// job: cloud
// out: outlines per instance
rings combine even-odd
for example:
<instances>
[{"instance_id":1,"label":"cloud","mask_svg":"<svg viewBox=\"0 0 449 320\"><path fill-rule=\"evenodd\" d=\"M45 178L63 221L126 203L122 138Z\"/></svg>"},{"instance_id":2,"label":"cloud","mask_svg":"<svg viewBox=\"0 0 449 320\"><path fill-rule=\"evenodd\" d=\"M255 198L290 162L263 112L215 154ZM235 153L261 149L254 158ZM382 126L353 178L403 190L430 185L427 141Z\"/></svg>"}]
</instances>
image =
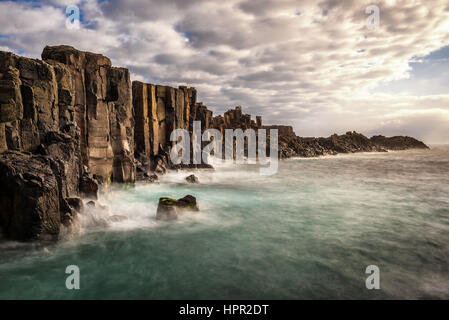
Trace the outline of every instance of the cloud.
<instances>
[{"instance_id":1,"label":"cloud","mask_svg":"<svg viewBox=\"0 0 449 320\"><path fill-rule=\"evenodd\" d=\"M83 50L99 52L108 56L115 65L129 67L134 79L173 85L189 85L197 87L200 98L214 111L221 112L236 105L242 105L247 112L263 115L265 123L293 124L297 133L304 135L323 135L350 130L359 130L368 134L372 132L405 133L433 140L442 135L449 139L443 124L449 127L448 119L439 110L447 110L449 96L443 91L448 78L440 72L439 66L447 66L448 51L433 61L433 65L420 72L417 61L449 44L449 7L446 0L398 1L377 1L380 9L380 27L373 30L367 30L365 9L372 1L349 0L299 1L291 0L261 1L235 0L222 1L164 0L82 0L76 1L52 0L41 2L0 2L0 45L37 58L45 45L68 44ZM83 20L81 30L66 30L64 5L79 4ZM420 117L429 124L418 125Z\"/></svg>"}]
</instances>

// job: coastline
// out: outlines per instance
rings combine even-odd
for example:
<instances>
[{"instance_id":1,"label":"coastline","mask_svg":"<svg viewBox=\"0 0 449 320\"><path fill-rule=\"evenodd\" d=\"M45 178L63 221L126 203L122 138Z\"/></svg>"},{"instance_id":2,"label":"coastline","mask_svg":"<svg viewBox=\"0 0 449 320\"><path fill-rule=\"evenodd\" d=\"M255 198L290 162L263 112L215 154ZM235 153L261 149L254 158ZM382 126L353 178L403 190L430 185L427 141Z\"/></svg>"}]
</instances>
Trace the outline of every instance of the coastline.
<instances>
[{"instance_id":1,"label":"coastline","mask_svg":"<svg viewBox=\"0 0 449 320\"><path fill-rule=\"evenodd\" d=\"M209 164L173 164L169 155L175 144L170 140L172 131L183 130L188 134L194 133L196 125L202 135L210 129L222 134L229 129L235 132L251 131L260 138L259 131L274 130L278 133L278 155L270 154L270 158L281 159L297 156L311 157L326 155L373 151L385 152L385 148L401 149L428 148L425 144L411 137L392 137L376 136L369 138L354 131L325 138L298 137L289 125L264 125L260 115L254 120L238 106L216 116L201 102L197 102L197 89L184 86L177 88L131 81L129 70L112 66L111 60L100 54L80 51L70 46L46 46L42 53L42 60L31 59L0 51L1 105L0 132L0 178L3 182L0 188L0 228L7 239L24 241L45 240L56 240L79 231L79 218L86 204L96 208L99 190L113 183L133 184L137 181L154 183L169 170L186 169L213 169ZM269 135L266 142L273 151ZM199 146L204 147L207 142L203 140Z\"/></svg>"}]
</instances>

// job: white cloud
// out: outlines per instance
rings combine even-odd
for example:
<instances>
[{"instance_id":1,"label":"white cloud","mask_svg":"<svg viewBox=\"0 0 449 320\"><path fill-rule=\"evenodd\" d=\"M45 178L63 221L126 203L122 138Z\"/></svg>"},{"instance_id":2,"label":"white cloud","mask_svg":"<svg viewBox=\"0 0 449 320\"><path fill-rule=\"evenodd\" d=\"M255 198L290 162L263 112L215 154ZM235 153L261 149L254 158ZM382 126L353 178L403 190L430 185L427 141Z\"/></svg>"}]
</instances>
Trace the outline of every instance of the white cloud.
<instances>
[{"instance_id":1,"label":"white cloud","mask_svg":"<svg viewBox=\"0 0 449 320\"><path fill-rule=\"evenodd\" d=\"M0 51L12 52L13 50L6 46L0 46Z\"/></svg>"}]
</instances>

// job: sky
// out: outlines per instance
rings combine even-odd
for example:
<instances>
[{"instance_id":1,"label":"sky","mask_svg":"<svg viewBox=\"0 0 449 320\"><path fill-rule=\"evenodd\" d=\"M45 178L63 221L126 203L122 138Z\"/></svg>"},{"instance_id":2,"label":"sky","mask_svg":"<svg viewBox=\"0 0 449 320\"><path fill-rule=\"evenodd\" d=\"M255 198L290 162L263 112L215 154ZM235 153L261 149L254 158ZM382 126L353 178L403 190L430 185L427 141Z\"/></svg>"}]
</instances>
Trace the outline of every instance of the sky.
<instances>
[{"instance_id":1,"label":"sky","mask_svg":"<svg viewBox=\"0 0 449 320\"><path fill-rule=\"evenodd\" d=\"M299 136L323 136L355 130L369 136L377 134L414 136L430 144L449 144L449 0L368 1L362 0L273 0L172 0L80 0L0 1L0 49L29 57L39 58L45 45L71 45L78 49L103 54L111 59L114 65L129 68L134 80L175 86L184 85L197 87L199 97L216 115L241 104L245 113L263 116L264 124L291 124ZM81 15L81 24L78 30L66 28L67 5L78 5ZM376 5L379 9L379 25L368 29L366 7Z\"/></svg>"}]
</instances>

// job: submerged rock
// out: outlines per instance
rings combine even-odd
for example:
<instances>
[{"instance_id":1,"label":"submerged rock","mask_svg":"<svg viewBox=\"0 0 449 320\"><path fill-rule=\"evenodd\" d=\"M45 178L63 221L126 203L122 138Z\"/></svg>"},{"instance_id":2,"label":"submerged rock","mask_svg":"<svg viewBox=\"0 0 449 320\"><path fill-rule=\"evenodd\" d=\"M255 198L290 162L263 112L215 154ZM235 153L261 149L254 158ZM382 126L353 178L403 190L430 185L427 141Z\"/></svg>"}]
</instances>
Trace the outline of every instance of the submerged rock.
<instances>
[{"instance_id":1,"label":"submerged rock","mask_svg":"<svg viewBox=\"0 0 449 320\"><path fill-rule=\"evenodd\" d=\"M172 220L176 220L179 214L185 211L199 211L199 207L196 201L196 198L190 195L184 197L179 199L178 200L166 197L160 198L157 210L156 219L166 221Z\"/></svg>"},{"instance_id":2,"label":"submerged rock","mask_svg":"<svg viewBox=\"0 0 449 320\"><path fill-rule=\"evenodd\" d=\"M137 173L136 178L137 181L145 182L149 183L153 183L157 182L159 178L158 177L156 174L153 174L146 172L142 173Z\"/></svg>"},{"instance_id":3,"label":"submerged rock","mask_svg":"<svg viewBox=\"0 0 449 320\"><path fill-rule=\"evenodd\" d=\"M192 174L185 178L186 181L192 184L198 184L199 182L199 180L196 176Z\"/></svg>"}]
</instances>

